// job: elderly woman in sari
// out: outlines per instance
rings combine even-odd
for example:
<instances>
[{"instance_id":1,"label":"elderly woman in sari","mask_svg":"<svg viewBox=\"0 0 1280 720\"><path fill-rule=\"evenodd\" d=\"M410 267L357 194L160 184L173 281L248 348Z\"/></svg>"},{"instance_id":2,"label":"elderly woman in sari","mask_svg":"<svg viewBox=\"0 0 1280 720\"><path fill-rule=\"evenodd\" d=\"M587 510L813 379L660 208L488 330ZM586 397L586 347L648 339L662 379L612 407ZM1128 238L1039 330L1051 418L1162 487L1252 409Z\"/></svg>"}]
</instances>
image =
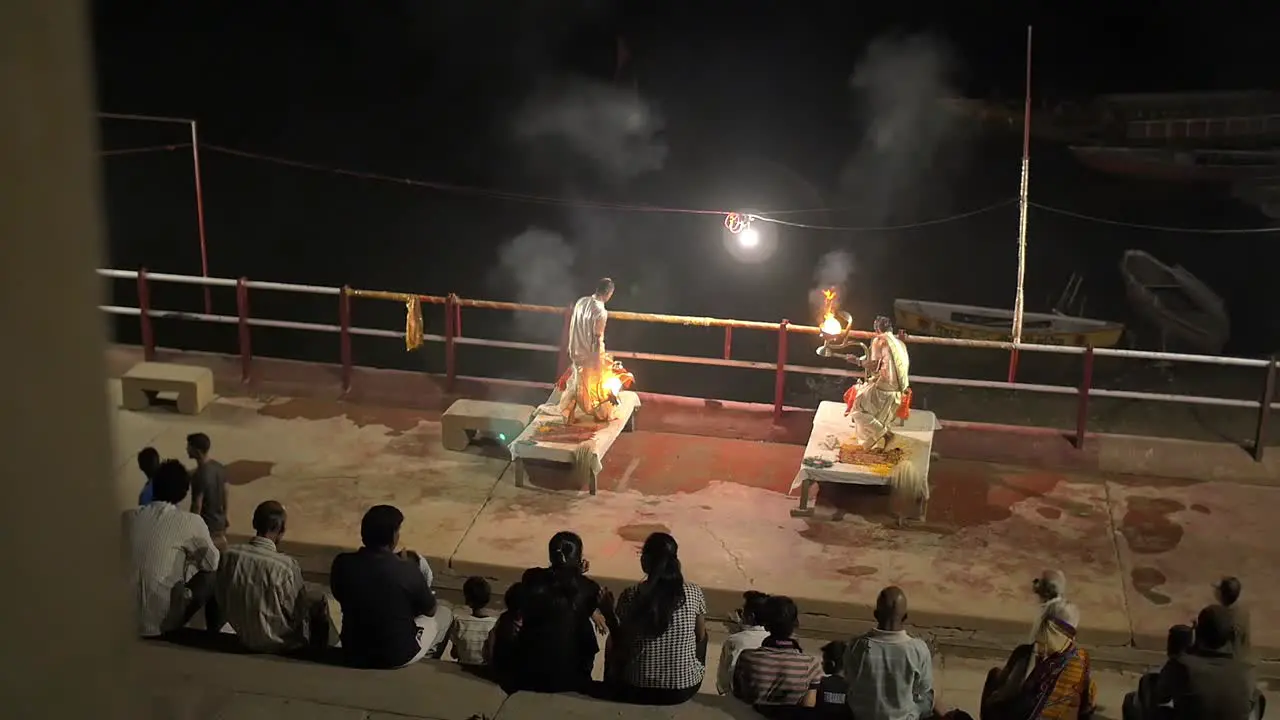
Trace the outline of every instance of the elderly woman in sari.
<instances>
[{"instance_id":1,"label":"elderly woman in sari","mask_svg":"<svg viewBox=\"0 0 1280 720\"><path fill-rule=\"evenodd\" d=\"M1096 686L1091 676L1089 655L1075 640L1079 619L1079 611L1073 603L1061 601L1047 605L1041 619L1034 643L1021 645L1014 650L1004 668L992 668L982 694L980 717L984 720L1072 720L1092 717L1096 709Z\"/></svg>"}]
</instances>

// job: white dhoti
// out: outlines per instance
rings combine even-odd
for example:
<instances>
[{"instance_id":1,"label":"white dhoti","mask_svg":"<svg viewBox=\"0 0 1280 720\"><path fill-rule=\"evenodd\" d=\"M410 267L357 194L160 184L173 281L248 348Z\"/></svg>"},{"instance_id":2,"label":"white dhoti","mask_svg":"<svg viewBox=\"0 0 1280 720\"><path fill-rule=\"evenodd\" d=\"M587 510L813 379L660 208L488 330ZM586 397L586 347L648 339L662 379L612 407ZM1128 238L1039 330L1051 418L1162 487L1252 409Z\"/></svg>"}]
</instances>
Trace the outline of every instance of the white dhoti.
<instances>
[{"instance_id":1,"label":"white dhoti","mask_svg":"<svg viewBox=\"0 0 1280 720\"><path fill-rule=\"evenodd\" d=\"M889 434L909 385L909 358L904 342L887 331L874 339L869 350L867 379L857 384L855 399L850 411L855 429L855 438L860 446L866 449L874 447Z\"/></svg>"},{"instance_id":2,"label":"white dhoti","mask_svg":"<svg viewBox=\"0 0 1280 720\"><path fill-rule=\"evenodd\" d=\"M609 401L609 392L604 387L606 371L612 364L605 352L603 339L608 315L602 300L593 295L580 298L575 304L571 315L568 342L568 351L573 369L561 398L560 408L568 423L585 416L594 420L607 422L613 418L614 404Z\"/></svg>"},{"instance_id":3,"label":"white dhoti","mask_svg":"<svg viewBox=\"0 0 1280 720\"><path fill-rule=\"evenodd\" d=\"M855 428L855 437L859 445L865 448L872 447L888 434L903 399L903 393L882 388L879 383L860 382L858 386L855 404L850 414Z\"/></svg>"}]
</instances>

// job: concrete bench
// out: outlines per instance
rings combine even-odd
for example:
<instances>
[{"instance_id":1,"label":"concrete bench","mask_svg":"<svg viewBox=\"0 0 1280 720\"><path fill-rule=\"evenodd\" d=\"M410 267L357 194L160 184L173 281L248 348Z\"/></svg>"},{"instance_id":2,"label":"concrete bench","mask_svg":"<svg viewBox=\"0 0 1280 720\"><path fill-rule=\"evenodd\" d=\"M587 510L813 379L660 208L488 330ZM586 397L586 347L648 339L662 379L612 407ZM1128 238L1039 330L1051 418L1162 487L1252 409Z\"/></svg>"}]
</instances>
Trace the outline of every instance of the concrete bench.
<instances>
[{"instance_id":1,"label":"concrete bench","mask_svg":"<svg viewBox=\"0 0 1280 720\"><path fill-rule=\"evenodd\" d=\"M449 450L462 452L477 435L493 437L506 444L515 439L529 423L536 411L533 406L487 401L461 399L454 402L442 416L442 445Z\"/></svg>"},{"instance_id":2,"label":"concrete bench","mask_svg":"<svg viewBox=\"0 0 1280 720\"><path fill-rule=\"evenodd\" d=\"M151 406L161 393L175 395L178 412L197 416L214 398L214 377L210 368L177 364L153 362L144 362L136 365L122 377L121 382L123 408L130 410L144 410Z\"/></svg>"}]
</instances>

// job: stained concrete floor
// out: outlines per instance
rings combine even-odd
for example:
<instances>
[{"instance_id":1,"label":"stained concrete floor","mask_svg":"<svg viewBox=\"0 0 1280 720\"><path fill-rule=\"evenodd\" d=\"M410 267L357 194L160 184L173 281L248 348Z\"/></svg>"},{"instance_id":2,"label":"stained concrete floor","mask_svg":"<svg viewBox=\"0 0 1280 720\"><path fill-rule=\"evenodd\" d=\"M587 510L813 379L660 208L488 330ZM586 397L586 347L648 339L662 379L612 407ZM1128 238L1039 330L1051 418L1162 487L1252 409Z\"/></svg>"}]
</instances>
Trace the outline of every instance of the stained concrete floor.
<instances>
[{"instance_id":1,"label":"stained concrete floor","mask_svg":"<svg viewBox=\"0 0 1280 720\"><path fill-rule=\"evenodd\" d=\"M312 398L219 398L198 418L157 410L139 413L115 409L117 486L122 508L134 501L140 483L132 455L151 444L166 457L181 457L186 434L202 430L213 438L213 454L229 467L231 532L245 533L254 505L267 498L282 501L290 511L286 549L299 555L308 570L323 572L334 552L357 545L359 517L371 504L394 503L406 513L403 544L428 556L441 576L480 574L506 582L545 560L545 539L566 527L583 535L594 576L618 588L639 578L638 547L649 532L666 529L679 540L686 576L707 589L713 612L728 612L743 589L753 588L796 596L811 628L839 634L865 625L877 590L892 583L906 589L915 626L963 636L1015 636L1030 627L1029 581L1045 567L1061 567L1069 575L1069 593L1082 609L1085 641L1095 645L1160 648L1168 625L1188 620L1210 597L1209 583L1224 573L1241 577L1254 613L1265 617L1280 608L1268 568L1275 564L1280 530L1271 519L1280 507L1280 489L1219 482L1189 482L1039 470L943 458L932 466L933 496L925 523L900 529L889 520L882 495L837 485L821 490L817 519L790 518L795 500L784 495L804 453L800 446L643 431L622 435L606 459L598 497L577 491L568 472L551 466L531 469L532 488L516 489L502 448L474 446L464 453L446 452L439 443L439 424L425 411L371 407ZM1280 652L1280 630L1257 622L1254 643L1267 658Z\"/></svg>"}]
</instances>

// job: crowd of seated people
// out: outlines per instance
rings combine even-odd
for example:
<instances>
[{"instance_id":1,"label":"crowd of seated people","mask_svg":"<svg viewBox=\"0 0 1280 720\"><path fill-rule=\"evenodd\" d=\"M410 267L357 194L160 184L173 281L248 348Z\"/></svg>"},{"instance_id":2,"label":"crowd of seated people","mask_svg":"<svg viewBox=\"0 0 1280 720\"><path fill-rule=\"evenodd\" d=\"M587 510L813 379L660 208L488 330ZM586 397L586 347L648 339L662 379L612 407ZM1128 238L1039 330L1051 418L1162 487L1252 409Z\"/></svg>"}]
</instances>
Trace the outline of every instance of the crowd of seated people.
<instances>
[{"instance_id":1,"label":"crowd of seated people","mask_svg":"<svg viewBox=\"0 0 1280 720\"><path fill-rule=\"evenodd\" d=\"M643 579L616 596L590 577L581 537L565 530L549 539L547 566L528 569L504 594L502 612L493 607L489 582L476 576L463 583L464 608L455 612L435 599L430 565L422 556L399 549L404 513L389 504L370 507L361 521L361 547L333 559L329 590L341 613L331 613L323 588L304 581L298 562L278 548L287 528L287 508L273 500L259 504L252 515L253 538L231 547L215 538L227 528L225 474L218 466L195 478L209 463L207 437L193 435L188 444L200 455L195 471L145 450L138 459L147 481L143 504L125 513L126 550L135 583L138 634L156 638L184 627L203 610L206 628L216 633L228 624L245 650L269 653L303 652L336 645L342 662L355 667L391 669L446 655L511 692L580 692L625 703L672 706L690 700L701 689L707 669L707 607L703 591L684 577L677 540L663 531L648 536L639 557ZM903 589L891 586L878 593L874 612L876 627L865 634L808 652L796 636L801 612L792 598L748 591L714 669L716 690L750 705L765 716L887 720L968 716L938 707L930 646L907 632L908 602ZM1125 720L1188 718L1261 719L1265 705L1248 660L1248 618L1239 604L1240 581L1229 577L1217 585L1217 603L1202 610L1193 627L1172 628L1168 661L1159 673L1145 677L1123 706ZM1032 583L1040 603L1031 641L1016 647L1003 667L992 669L978 702L983 720L1052 720L1090 717L1098 711L1089 653L1075 641L1081 612L1066 596L1066 578L1052 570ZM593 668L603 652L603 681L593 680ZM200 502L187 505L194 483L199 485Z\"/></svg>"}]
</instances>

